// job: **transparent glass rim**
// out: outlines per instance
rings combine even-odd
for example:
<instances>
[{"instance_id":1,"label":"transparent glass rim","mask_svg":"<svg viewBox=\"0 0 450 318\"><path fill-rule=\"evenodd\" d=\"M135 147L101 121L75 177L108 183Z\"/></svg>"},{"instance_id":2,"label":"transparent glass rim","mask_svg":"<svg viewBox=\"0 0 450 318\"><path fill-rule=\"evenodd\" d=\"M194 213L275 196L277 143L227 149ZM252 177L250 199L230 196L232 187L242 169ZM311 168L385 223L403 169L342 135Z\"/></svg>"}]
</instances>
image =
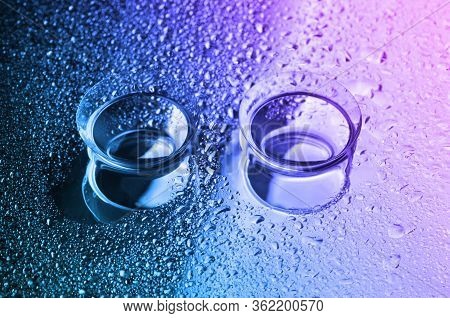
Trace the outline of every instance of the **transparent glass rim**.
<instances>
[{"instance_id":1,"label":"transparent glass rim","mask_svg":"<svg viewBox=\"0 0 450 318\"><path fill-rule=\"evenodd\" d=\"M111 167L123 172L138 173L152 170L156 167L160 167L171 163L175 161L184 154L195 137L197 130L197 117L194 111L195 101L191 100L195 94L189 94L187 101L191 99L190 108L185 107L176 99L169 92L172 87L176 87L180 89L186 90L185 85L181 85L168 75L164 75L164 79L160 78L152 73L147 74L141 73L139 74L113 74L98 82L86 91L81 100L78 107L76 117L77 127L81 137L89 149L94 160L99 160ZM162 97L168 100L180 109L188 122L188 129L186 137L182 145L172 153L165 157L153 158L142 160L138 160L116 159L109 156L97 146L93 139L92 132L87 129L88 118L95 112L99 113L115 101L125 97L143 93L158 97ZM110 96L108 100L96 101L93 106L91 99L96 99L95 95L100 91L109 95L122 89L124 93L119 92L116 96ZM183 97L187 96L183 93Z\"/></svg>"},{"instance_id":2,"label":"transparent glass rim","mask_svg":"<svg viewBox=\"0 0 450 318\"><path fill-rule=\"evenodd\" d=\"M241 133L254 155L267 166L272 169L279 172L290 175L310 175L315 172L319 172L334 166L342 162L352 155L362 127L362 116L360 108L355 98L342 84L335 80L324 75L320 75L306 71L292 71L290 72L280 72L262 77L258 82L245 92L240 104L239 117L239 126ZM307 164L285 159L279 160L270 157L260 149L253 139L249 128L254 116L258 110L268 102L281 96L288 96L291 95L305 95L315 97L324 100L337 108L347 121L350 130L349 137L345 146L339 153L323 161ZM308 87L300 85L305 79L309 79L311 84L313 82L315 87ZM344 99L345 103L336 102L336 94L341 94L340 99ZM276 87L270 86L274 83Z\"/></svg>"}]
</instances>

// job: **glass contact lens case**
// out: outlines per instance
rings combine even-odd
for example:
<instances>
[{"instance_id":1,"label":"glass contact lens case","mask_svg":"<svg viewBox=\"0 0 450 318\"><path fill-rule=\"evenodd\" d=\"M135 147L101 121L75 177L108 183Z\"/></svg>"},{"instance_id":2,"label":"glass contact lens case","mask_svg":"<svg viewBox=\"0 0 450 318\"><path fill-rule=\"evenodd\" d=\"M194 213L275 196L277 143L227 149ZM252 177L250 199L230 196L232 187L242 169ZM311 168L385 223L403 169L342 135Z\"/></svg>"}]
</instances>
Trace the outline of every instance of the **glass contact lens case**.
<instances>
[{"instance_id":1,"label":"glass contact lens case","mask_svg":"<svg viewBox=\"0 0 450 318\"><path fill-rule=\"evenodd\" d=\"M358 105L351 93L336 81L323 76L301 71L294 71L274 74L261 79L246 92L240 104L239 121L239 136L234 138L234 142L240 145L238 153L235 146L231 146L226 163L225 174L232 175L236 185L245 184L246 192L268 207L287 212L304 212L315 211L325 208L340 199L348 187L352 160L361 126L361 113ZM239 170L239 175L231 173Z\"/></svg>"},{"instance_id":2,"label":"glass contact lens case","mask_svg":"<svg viewBox=\"0 0 450 318\"><path fill-rule=\"evenodd\" d=\"M196 143L196 132L197 118L195 110L195 101L186 86L167 75L162 76L150 74L131 74L124 76L112 76L102 81L89 90L83 98L77 111L77 125L81 136L88 147L90 161L87 168L82 190L86 204L97 219L107 222L115 220L133 210L145 210L159 208L185 198L191 200L196 188L196 163L193 154Z\"/></svg>"}]
</instances>

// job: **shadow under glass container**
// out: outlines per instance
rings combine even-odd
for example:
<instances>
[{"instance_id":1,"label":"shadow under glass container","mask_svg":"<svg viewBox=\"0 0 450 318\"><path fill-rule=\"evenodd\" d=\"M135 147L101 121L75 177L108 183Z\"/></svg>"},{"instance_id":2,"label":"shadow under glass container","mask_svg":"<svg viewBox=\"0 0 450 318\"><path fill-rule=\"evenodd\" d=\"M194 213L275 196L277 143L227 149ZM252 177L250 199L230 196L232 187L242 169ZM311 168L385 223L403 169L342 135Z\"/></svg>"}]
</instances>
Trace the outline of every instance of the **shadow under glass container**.
<instances>
[{"instance_id":1,"label":"shadow under glass container","mask_svg":"<svg viewBox=\"0 0 450 318\"><path fill-rule=\"evenodd\" d=\"M193 154L196 142L196 125L195 102L189 93L186 98L187 88L168 76L163 77L149 74L132 74L125 77L113 76L100 82L87 92L80 104L77 114L77 125L81 136L88 147L88 154L90 159L82 186L84 200L89 209L97 219L103 222L114 222L131 211L159 208L186 198L191 200L197 191L196 164Z\"/></svg>"},{"instance_id":2,"label":"shadow under glass container","mask_svg":"<svg viewBox=\"0 0 450 318\"><path fill-rule=\"evenodd\" d=\"M244 173L244 181L250 191L258 200L275 209L290 212L305 212L323 209L341 198L349 186L349 177L353 155L361 126L361 114L358 104L350 92L337 82L328 78L302 71L274 74L257 83L245 93L240 106L239 120L242 157L240 161L241 169Z\"/></svg>"}]
</instances>

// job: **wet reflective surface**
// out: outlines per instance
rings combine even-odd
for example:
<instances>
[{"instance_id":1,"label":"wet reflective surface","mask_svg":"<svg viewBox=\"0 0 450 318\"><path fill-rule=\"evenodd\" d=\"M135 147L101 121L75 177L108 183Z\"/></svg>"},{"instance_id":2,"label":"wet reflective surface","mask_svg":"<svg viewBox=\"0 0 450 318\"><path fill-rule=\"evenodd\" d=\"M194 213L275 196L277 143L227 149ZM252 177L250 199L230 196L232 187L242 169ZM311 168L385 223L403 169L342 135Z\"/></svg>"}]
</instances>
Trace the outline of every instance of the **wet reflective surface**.
<instances>
[{"instance_id":1,"label":"wet reflective surface","mask_svg":"<svg viewBox=\"0 0 450 318\"><path fill-rule=\"evenodd\" d=\"M239 3L229 2L175 3L115 3L108 5L92 2L76 5L56 4L9 3L16 11L1 3L1 69L5 84L1 86L0 197L0 292L2 296L94 297L105 296L209 296L400 297L449 296L450 233L449 204L450 156L448 90L448 23L450 11L443 1L415 1L407 6L393 2L377 3L341 2L325 3L295 2ZM76 205L79 189L73 192L71 202L59 195L77 182L76 165L85 150L75 124L76 109L84 92L112 71L139 70L149 67L174 75L199 94L199 195L195 202L188 197L167 208L130 214L115 224L98 224ZM288 215L275 212L246 196L221 169L221 161L238 123L238 106L242 95L259 77L258 71L269 65L276 68L299 67L332 74L359 99L363 115L363 126L354 158L349 189L337 203L317 213ZM71 206L70 213L62 207L61 202Z\"/></svg>"}]
</instances>

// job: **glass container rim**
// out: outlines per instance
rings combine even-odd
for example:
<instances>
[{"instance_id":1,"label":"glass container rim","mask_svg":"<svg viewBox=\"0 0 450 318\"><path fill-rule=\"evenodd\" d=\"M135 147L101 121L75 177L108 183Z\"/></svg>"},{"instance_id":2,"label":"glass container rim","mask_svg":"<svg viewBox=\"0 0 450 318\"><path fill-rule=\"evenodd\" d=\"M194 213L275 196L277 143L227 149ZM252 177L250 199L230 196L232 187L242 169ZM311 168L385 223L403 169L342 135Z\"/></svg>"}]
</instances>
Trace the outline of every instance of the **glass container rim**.
<instances>
[{"instance_id":1,"label":"glass container rim","mask_svg":"<svg viewBox=\"0 0 450 318\"><path fill-rule=\"evenodd\" d=\"M181 146L169 155L164 157L152 158L140 160L118 159L108 156L105 151L101 150L93 140L92 132L88 132L88 136L83 132L87 130L81 123L83 122L82 118L85 104L89 104L87 99L94 94L99 87L106 84L111 83L115 80L122 81L131 81L127 84L135 84L137 78L121 74L113 74L101 80L88 89L83 95L77 109L76 117L77 127L81 137L89 150L90 155L111 167L123 172L138 173L152 170L156 167L171 163L175 161L184 154L193 140L197 132L197 119L195 115L171 96L165 92L160 92L156 91L152 92L147 91L138 87L134 87L128 92L124 94L120 94L99 104L91 115L96 112L100 114L105 108L109 106L115 101L125 97L140 94L146 94L158 97L162 97L168 100L176 106L184 115L188 123L188 131L186 137Z\"/></svg>"},{"instance_id":2,"label":"glass container rim","mask_svg":"<svg viewBox=\"0 0 450 318\"><path fill-rule=\"evenodd\" d=\"M273 75L263 77L245 92L240 104L239 115L239 128L242 135L255 156L270 168L288 175L308 176L334 166L347 159L353 152L362 127L362 117L361 110L358 103L355 98L347 88L335 79L329 77L321 74L317 74L307 71L293 71L291 72L278 72ZM333 105L345 118L349 127L349 136L346 144L339 153L325 160L314 163L308 164L291 160L277 160L269 156L261 150L255 142L252 136L249 128L255 114L262 107L268 102L283 95L306 95L321 99ZM294 79L300 76L304 78L307 76L316 80L321 78L326 80L325 85L321 85L317 90L304 88L288 89L280 89L256 104L249 117L247 109L253 104L251 94L256 90L261 89L261 86L275 79L285 79L292 78L294 74ZM343 105L341 105L325 94L321 94L322 88L330 84L338 88L346 95L345 97L357 113L357 118L353 120ZM245 102L250 100L250 104L246 107ZM286 83L283 88L287 86Z\"/></svg>"}]
</instances>

